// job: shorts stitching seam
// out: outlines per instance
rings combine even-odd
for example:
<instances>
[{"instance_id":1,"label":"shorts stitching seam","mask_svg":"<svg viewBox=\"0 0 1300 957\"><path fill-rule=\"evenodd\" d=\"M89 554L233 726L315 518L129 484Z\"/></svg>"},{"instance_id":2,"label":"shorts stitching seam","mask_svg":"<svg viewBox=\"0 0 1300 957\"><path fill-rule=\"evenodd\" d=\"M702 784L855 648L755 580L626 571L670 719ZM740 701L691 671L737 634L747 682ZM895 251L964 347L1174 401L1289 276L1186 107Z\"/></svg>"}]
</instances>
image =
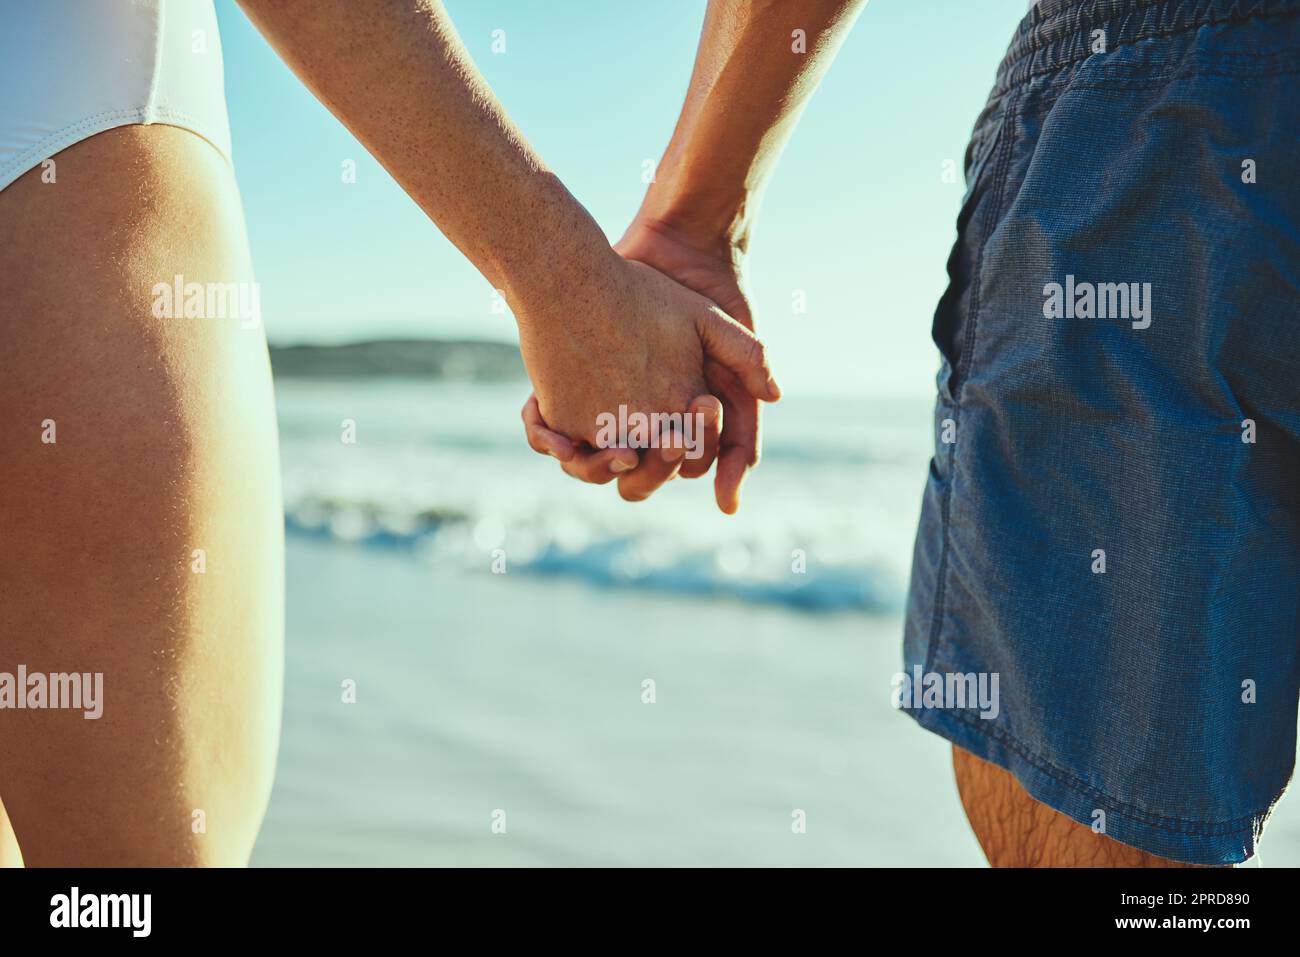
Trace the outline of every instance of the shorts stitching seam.
<instances>
[{"instance_id":1,"label":"shorts stitching seam","mask_svg":"<svg viewBox=\"0 0 1300 957\"><path fill-rule=\"evenodd\" d=\"M1253 20L1273 19L1297 15L1293 9L1267 13L1253 13L1242 16L1210 17L1196 23L1136 34L1118 41L1112 49L1133 45L1144 40L1160 39L1192 32L1202 27L1233 23L1244 23ZM1006 93L1038 77L1057 71L1089 58L1093 54L1080 55L1054 62L1048 66L1029 71L1009 83L1002 92ZM1063 38L1054 38L1048 41L1027 46L1020 57L1004 66L1008 74L1012 73L1035 53L1059 42ZM1109 24L1122 17L1131 15L1139 8L1133 7L1103 23Z\"/></svg>"},{"instance_id":2,"label":"shorts stitching seam","mask_svg":"<svg viewBox=\"0 0 1300 957\"><path fill-rule=\"evenodd\" d=\"M1012 734L978 719L971 718L958 710L951 710L952 714L963 723L1011 748L1015 753L1055 781L1089 798L1096 799L1136 822L1168 831L1203 836L1222 836L1239 831L1244 825L1252 825L1268 808L1226 821L1210 822L1162 816L1116 799L1079 779L1065 769L1059 768L1030 749Z\"/></svg>"},{"instance_id":3,"label":"shorts stitching seam","mask_svg":"<svg viewBox=\"0 0 1300 957\"><path fill-rule=\"evenodd\" d=\"M1008 128L1015 120L1015 100L1008 104L997 130L994 152L986 161L993 161L994 205L990 211L988 224L983 234L971 282L968 322L971 328L964 335L963 354L959 356L956 369L957 384L952 394L952 415L955 430L959 430L965 382L963 368L968 371L974 344L980 301L980 285L985 252L1000 215L1006 176L1009 172L1011 149ZM950 514L956 468L956 442L948 444L948 474L944 489L941 513L943 536L940 558L936 572L935 597L926 658L926 672L930 671L942 645L943 620L951 529ZM974 183L972 189L978 189L979 183Z\"/></svg>"}]
</instances>

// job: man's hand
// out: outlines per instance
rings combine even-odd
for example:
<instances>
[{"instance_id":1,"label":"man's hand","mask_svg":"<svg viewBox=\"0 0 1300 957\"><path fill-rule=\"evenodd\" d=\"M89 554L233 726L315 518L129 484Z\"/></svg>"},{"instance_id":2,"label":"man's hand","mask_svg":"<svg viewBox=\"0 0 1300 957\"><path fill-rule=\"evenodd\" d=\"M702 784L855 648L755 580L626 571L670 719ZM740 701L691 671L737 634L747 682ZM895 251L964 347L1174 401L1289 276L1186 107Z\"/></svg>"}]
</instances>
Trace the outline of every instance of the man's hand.
<instances>
[{"instance_id":1,"label":"man's hand","mask_svg":"<svg viewBox=\"0 0 1300 957\"><path fill-rule=\"evenodd\" d=\"M705 296L746 326L753 326L741 269L765 185L801 112L867 0L710 0L687 96L672 137L632 227L615 248L625 257L651 266ZM738 508L740 485L759 455L758 407L753 398L729 371L709 362L704 375L712 394L696 400L704 407L721 399L723 425L715 493L720 508L729 514ZM609 481L611 464L623 469L632 463L580 448L550 429L532 400L523 411L531 445L561 458L568 473L589 481ZM676 474L691 476L705 473L713 459L709 456L680 465L648 457L618 479L625 498L644 498ZM794 49L789 40L796 31L807 38L806 46Z\"/></svg>"},{"instance_id":2,"label":"man's hand","mask_svg":"<svg viewBox=\"0 0 1300 957\"><path fill-rule=\"evenodd\" d=\"M712 301L752 332L755 327L744 281L744 257L740 251L724 245L695 244L684 234L655 221L637 220L614 248L623 256L652 266ZM730 369L712 360L706 362L705 373L710 393L721 402L722 425L715 478L715 496L720 510L733 515L739 508L741 486L747 474L759 461L761 445L758 403ZM684 462L679 474L692 479L708 473L712 456ZM647 478L638 470L622 480L635 485ZM657 486L647 488L647 496Z\"/></svg>"}]
</instances>

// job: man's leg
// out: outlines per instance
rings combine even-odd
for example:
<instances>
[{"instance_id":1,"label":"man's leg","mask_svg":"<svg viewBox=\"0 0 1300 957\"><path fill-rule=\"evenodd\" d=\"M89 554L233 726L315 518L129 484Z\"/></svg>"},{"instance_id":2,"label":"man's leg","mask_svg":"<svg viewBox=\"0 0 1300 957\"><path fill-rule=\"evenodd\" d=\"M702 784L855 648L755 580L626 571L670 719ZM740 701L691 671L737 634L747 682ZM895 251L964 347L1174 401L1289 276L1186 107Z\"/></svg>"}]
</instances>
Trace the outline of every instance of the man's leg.
<instances>
[{"instance_id":1,"label":"man's leg","mask_svg":"<svg viewBox=\"0 0 1300 957\"><path fill-rule=\"evenodd\" d=\"M953 760L958 789L968 819L991 867L1199 867L1155 856L1120 843L1073 820L1031 797L1009 772L954 745Z\"/></svg>"},{"instance_id":2,"label":"man's leg","mask_svg":"<svg viewBox=\"0 0 1300 957\"><path fill-rule=\"evenodd\" d=\"M0 801L0 868L17 868L23 866L21 853L2 801Z\"/></svg>"}]
</instances>

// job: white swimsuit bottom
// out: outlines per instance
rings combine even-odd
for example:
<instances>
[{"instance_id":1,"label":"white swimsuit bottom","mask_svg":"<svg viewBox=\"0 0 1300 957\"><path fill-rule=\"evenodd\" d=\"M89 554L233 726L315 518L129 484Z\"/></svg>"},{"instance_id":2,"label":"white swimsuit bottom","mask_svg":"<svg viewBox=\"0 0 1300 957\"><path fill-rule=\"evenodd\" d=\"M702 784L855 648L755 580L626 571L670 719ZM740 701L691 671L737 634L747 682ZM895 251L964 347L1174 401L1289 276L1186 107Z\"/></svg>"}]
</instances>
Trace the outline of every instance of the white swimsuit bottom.
<instances>
[{"instance_id":1,"label":"white swimsuit bottom","mask_svg":"<svg viewBox=\"0 0 1300 957\"><path fill-rule=\"evenodd\" d=\"M165 124L189 130L209 141L230 161L230 135L224 95L222 55L212 0L0 0L0 190L56 153L98 133L121 126L139 124Z\"/></svg>"}]
</instances>

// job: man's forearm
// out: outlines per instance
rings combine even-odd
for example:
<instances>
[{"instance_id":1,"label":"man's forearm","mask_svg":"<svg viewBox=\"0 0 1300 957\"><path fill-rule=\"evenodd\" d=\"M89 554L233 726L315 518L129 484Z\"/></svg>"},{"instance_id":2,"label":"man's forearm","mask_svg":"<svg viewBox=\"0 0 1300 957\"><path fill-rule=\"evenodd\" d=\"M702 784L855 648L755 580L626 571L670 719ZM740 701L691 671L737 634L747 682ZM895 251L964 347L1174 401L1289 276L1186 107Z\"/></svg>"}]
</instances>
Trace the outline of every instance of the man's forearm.
<instances>
[{"instance_id":1,"label":"man's forearm","mask_svg":"<svg viewBox=\"0 0 1300 957\"><path fill-rule=\"evenodd\" d=\"M612 255L598 226L536 155L506 115L469 58L440 0L239 0L246 13L305 84L343 122L450 239L512 303L546 297L558 281L556 263L588 263L592 256Z\"/></svg>"},{"instance_id":2,"label":"man's forearm","mask_svg":"<svg viewBox=\"0 0 1300 957\"><path fill-rule=\"evenodd\" d=\"M790 133L866 0L710 0L688 94L678 123L637 219L686 234L693 242L718 243L720 252L746 249L760 196Z\"/></svg>"}]
</instances>

